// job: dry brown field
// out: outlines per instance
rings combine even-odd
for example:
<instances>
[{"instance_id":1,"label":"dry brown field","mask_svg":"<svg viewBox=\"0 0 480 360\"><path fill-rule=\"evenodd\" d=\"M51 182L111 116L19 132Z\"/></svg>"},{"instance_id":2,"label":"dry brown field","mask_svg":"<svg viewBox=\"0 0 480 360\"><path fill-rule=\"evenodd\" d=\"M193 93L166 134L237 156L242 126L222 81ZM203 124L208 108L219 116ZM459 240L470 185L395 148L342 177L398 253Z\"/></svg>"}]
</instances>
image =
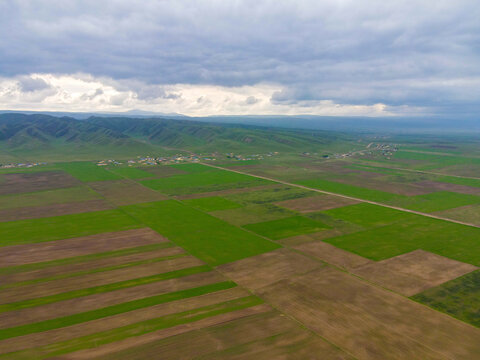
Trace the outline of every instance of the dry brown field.
<instances>
[{"instance_id":1,"label":"dry brown field","mask_svg":"<svg viewBox=\"0 0 480 360\"><path fill-rule=\"evenodd\" d=\"M32 192L37 191L71 187L81 184L80 181L66 173L57 171L48 171L50 172L26 173L4 174L2 183L0 181L0 195Z\"/></svg>"},{"instance_id":2,"label":"dry brown field","mask_svg":"<svg viewBox=\"0 0 480 360\"><path fill-rule=\"evenodd\" d=\"M268 253L255 256L220 266L217 269L229 278L233 279L237 283L250 289L257 289L267 285L290 277L294 275L305 273L324 266L321 262L313 260L305 256L288 249L280 249Z\"/></svg>"},{"instance_id":3,"label":"dry brown field","mask_svg":"<svg viewBox=\"0 0 480 360\"><path fill-rule=\"evenodd\" d=\"M325 210L341 207L358 203L358 201L341 197L334 196L328 195L320 195L311 197L288 200L275 203L277 205L292 210L297 211L301 213L306 213Z\"/></svg>"},{"instance_id":4,"label":"dry brown field","mask_svg":"<svg viewBox=\"0 0 480 360\"><path fill-rule=\"evenodd\" d=\"M324 267L303 275L280 281L257 291L259 295L276 308L294 318L319 335L360 359L474 359L480 352L480 330L476 328L414 302L404 297L378 287L346 273L330 267Z\"/></svg>"},{"instance_id":5,"label":"dry brown field","mask_svg":"<svg viewBox=\"0 0 480 360\"><path fill-rule=\"evenodd\" d=\"M277 184L273 184L271 185L264 185L252 187L232 189L223 190L190 194L174 196L176 199L181 200L197 199L198 198L217 196L221 196L233 194L237 194L256 191L267 189L271 189L283 187L283 185Z\"/></svg>"},{"instance_id":6,"label":"dry brown field","mask_svg":"<svg viewBox=\"0 0 480 360\"><path fill-rule=\"evenodd\" d=\"M432 287L437 286L443 283L478 269L476 266L457 261L422 250L416 250L411 252L384 260L370 263L355 269L354 273L364 278L407 296L411 296Z\"/></svg>"},{"instance_id":7,"label":"dry brown field","mask_svg":"<svg viewBox=\"0 0 480 360\"><path fill-rule=\"evenodd\" d=\"M27 207L0 210L0 222L12 221L45 217L50 217L71 214L112 209L114 206L103 200L89 200L87 201L77 202L57 204L43 206Z\"/></svg>"},{"instance_id":8,"label":"dry brown field","mask_svg":"<svg viewBox=\"0 0 480 360\"><path fill-rule=\"evenodd\" d=\"M17 245L5 247L0 247L0 256L2 259L2 266L10 266L47 261L102 252L117 250L168 241L164 238L149 228L143 228L116 232L105 233L88 236L34 244Z\"/></svg>"},{"instance_id":9,"label":"dry brown field","mask_svg":"<svg viewBox=\"0 0 480 360\"><path fill-rule=\"evenodd\" d=\"M96 260L92 260L83 262L63 265L51 266L35 270L22 272L11 274L6 274L0 275L0 288L11 283L16 283L51 277L60 274L64 275L84 271L91 269L101 268L114 266L118 266L138 261L151 260L158 258L185 254L182 248L173 246L164 249L147 251L134 254Z\"/></svg>"}]
</instances>

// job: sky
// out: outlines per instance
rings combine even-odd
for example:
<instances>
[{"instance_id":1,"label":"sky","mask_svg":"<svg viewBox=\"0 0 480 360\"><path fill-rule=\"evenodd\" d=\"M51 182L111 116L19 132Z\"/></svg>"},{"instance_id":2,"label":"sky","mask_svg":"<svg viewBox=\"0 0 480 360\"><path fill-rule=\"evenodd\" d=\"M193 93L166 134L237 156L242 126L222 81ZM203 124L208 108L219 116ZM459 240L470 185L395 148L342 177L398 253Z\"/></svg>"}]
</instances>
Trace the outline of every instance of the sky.
<instances>
[{"instance_id":1,"label":"sky","mask_svg":"<svg viewBox=\"0 0 480 360\"><path fill-rule=\"evenodd\" d=\"M480 117L480 0L404 0L324 0L320 1L246 0L187 1L77 0L0 0L0 110L19 110L93 112L120 112L135 109L165 113L178 113L193 116L226 115L309 115L386 117L391 116L431 116L474 119Z\"/></svg>"}]
</instances>

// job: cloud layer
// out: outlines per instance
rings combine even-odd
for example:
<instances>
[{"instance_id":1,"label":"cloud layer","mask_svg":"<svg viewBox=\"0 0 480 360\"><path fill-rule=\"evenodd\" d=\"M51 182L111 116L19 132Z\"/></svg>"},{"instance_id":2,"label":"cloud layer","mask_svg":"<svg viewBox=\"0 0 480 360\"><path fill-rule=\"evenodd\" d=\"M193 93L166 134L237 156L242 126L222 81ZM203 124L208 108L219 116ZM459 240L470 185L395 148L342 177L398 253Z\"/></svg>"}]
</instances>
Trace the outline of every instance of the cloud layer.
<instances>
[{"instance_id":1,"label":"cloud layer","mask_svg":"<svg viewBox=\"0 0 480 360\"><path fill-rule=\"evenodd\" d=\"M172 111L189 114L317 113L322 114L459 114L475 116L480 114L480 3L474 0L444 1L380 1L374 0L278 1L149 1L135 2L123 0L95 1L66 1L55 4L50 1L5 1L0 2L0 33L9 35L0 37L0 106L71 110L128 109L133 107L166 112Z\"/></svg>"}]
</instances>

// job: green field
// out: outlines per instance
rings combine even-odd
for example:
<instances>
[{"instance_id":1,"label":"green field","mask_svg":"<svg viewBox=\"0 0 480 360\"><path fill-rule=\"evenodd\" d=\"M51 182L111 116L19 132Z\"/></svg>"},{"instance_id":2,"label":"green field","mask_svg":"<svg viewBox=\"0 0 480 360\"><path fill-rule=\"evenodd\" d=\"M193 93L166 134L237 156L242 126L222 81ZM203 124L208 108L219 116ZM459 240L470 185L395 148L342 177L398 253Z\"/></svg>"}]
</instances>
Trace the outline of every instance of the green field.
<instances>
[{"instance_id":1,"label":"green field","mask_svg":"<svg viewBox=\"0 0 480 360\"><path fill-rule=\"evenodd\" d=\"M232 201L218 196L213 197L209 197L187 200L182 201L187 205L192 206L206 212L209 212L221 210L234 209L243 206Z\"/></svg>"},{"instance_id":2,"label":"green field","mask_svg":"<svg viewBox=\"0 0 480 360\"><path fill-rule=\"evenodd\" d=\"M445 283L439 286L413 296L412 299L446 313L459 319L475 326L480 327L480 271L475 271Z\"/></svg>"},{"instance_id":3,"label":"green field","mask_svg":"<svg viewBox=\"0 0 480 360\"><path fill-rule=\"evenodd\" d=\"M92 212L53 217L34 219L14 221L0 223L0 246L15 245L57 240L101 233L131 229L142 227L135 220L119 210L108 210L104 211Z\"/></svg>"},{"instance_id":4,"label":"green field","mask_svg":"<svg viewBox=\"0 0 480 360\"><path fill-rule=\"evenodd\" d=\"M190 253L211 265L218 265L273 250L280 246L225 222L205 213L174 200L168 200L157 202L126 206L121 208L133 217L150 227L185 249Z\"/></svg>"},{"instance_id":5,"label":"green field","mask_svg":"<svg viewBox=\"0 0 480 360\"><path fill-rule=\"evenodd\" d=\"M324 230L328 228L328 226L312 219L300 216L295 216L281 219L246 225L243 227L258 234L275 240L294 236L304 234L316 232Z\"/></svg>"},{"instance_id":6,"label":"green field","mask_svg":"<svg viewBox=\"0 0 480 360\"><path fill-rule=\"evenodd\" d=\"M116 175L130 179L140 179L145 178L152 177L155 175L151 173L139 168L135 167L120 166L116 166L114 167L109 167L106 169L110 172L114 173Z\"/></svg>"},{"instance_id":7,"label":"green field","mask_svg":"<svg viewBox=\"0 0 480 360\"><path fill-rule=\"evenodd\" d=\"M240 226L251 223L257 223L257 222L273 220L289 217L296 215L296 213L294 212L269 203L259 204L247 205L240 208L216 211L212 212L211 214L223 220L235 225Z\"/></svg>"},{"instance_id":8,"label":"green field","mask_svg":"<svg viewBox=\"0 0 480 360\"><path fill-rule=\"evenodd\" d=\"M150 188L167 194L174 195L186 194L212 191L261 185L267 184L271 182L244 175L221 170L213 170L209 171L197 171L187 174L175 175L168 177L156 179L149 179L140 182Z\"/></svg>"},{"instance_id":9,"label":"green field","mask_svg":"<svg viewBox=\"0 0 480 360\"><path fill-rule=\"evenodd\" d=\"M480 229L440 220L423 217L418 217L411 220L401 221L380 227L328 239L326 241L338 247L376 261L385 259L419 249L429 251L453 259L480 266L480 243L478 239L480 235Z\"/></svg>"},{"instance_id":10,"label":"green field","mask_svg":"<svg viewBox=\"0 0 480 360\"><path fill-rule=\"evenodd\" d=\"M339 219L363 226L367 228L386 225L401 220L417 218L419 216L401 211L367 203L360 203L358 204L345 206L324 211L323 213L334 218Z\"/></svg>"}]
</instances>

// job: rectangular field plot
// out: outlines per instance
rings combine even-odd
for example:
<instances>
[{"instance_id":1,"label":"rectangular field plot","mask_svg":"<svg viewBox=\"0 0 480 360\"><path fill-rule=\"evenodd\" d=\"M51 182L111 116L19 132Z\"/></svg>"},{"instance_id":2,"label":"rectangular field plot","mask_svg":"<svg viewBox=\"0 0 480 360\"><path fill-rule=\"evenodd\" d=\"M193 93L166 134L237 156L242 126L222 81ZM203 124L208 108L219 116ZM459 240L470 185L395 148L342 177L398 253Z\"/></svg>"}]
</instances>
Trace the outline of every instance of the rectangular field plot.
<instances>
[{"instance_id":1,"label":"rectangular field plot","mask_svg":"<svg viewBox=\"0 0 480 360\"><path fill-rule=\"evenodd\" d=\"M0 274L10 274L9 283L0 285L0 359L43 359L71 353L81 357L92 358L92 351L99 351L98 355L122 350L140 344L148 338L164 330L164 337L173 336L178 329L184 327L184 332L271 311L261 300L222 276L192 256L187 254L150 229L138 229L46 243L5 247L0 250L11 266L0 269Z\"/></svg>"},{"instance_id":2,"label":"rectangular field plot","mask_svg":"<svg viewBox=\"0 0 480 360\"><path fill-rule=\"evenodd\" d=\"M398 206L413 210L427 213L445 210L462 206L480 203L480 196L444 191L439 191L428 194L415 196L397 200L394 204Z\"/></svg>"},{"instance_id":3,"label":"rectangular field plot","mask_svg":"<svg viewBox=\"0 0 480 360\"><path fill-rule=\"evenodd\" d=\"M255 204L263 204L284 201L293 199L297 199L315 195L315 192L307 190L281 185L280 185L270 188L238 194L232 194L225 197L236 202L244 205Z\"/></svg>"},{"instance_id":4,"label":"rectangular field plot","mask_svg":"<svg viewBox=\"0 0 480 360\"><path fill-rule=\"evenodd\" d=\"M425 291L412 297L412 299L429 306L439 311L444 312L461 320L480 328L480 316L479 312L480 306L480 271L475 271L431 289Z\"/></svg>"},{"instance_id":5,"label":"rectangular field plot","mask_svg":"<svg viewBox=\"0 0 480 360\"><path fill-rule=\"evenodd\" d=\"M114 208L114 206L101 199L96 200L92 200L80 202L65 203L42 206L27 207L10 209L0 210L0 222L14 221L19 220L39 218L81 213L106 210Z\"/></svg>"},{"instance_id":6,"label":"rectangular field plot","mask_svg":"<svg viewBox=\"0 0 480 360\"><path fill-rule=\"evenodd\" d=\"M87 184L93 189L115 205L120 206L144 202L148 202L164 200L168 197L156 191L152 190L133 181L124 179L125 180L108 181L92 182Z\"/></svg>"},{"instance_id":7,"label":"rectangular field plot","mask_svg":"<svg viewBox=\"0 0 480 360\"><path fill-rule=\"evenodd\" d=\"M213 197L209 197L187 200L182 201L187 205L192 206L206 212L209 212L221 210L234 209L243 206L232 201L218 196Z\"/></svg>"},{"instance_id":8,"label":"rectangular field plot","mask_svg":"<svg viewBox=\"0 0 480 360\"><path fill-rule=\"evenodd\" d=\"M140 179L145 178L152 177L155 175L149 172L145 171L144 170L144 169L136 167L120 166L115 166L117 167L108 167L108 171L120 176L123 177L130 179Z\"/></svg>"},{"instance_id":9,"label":"rectangular field plot","mask_svg":"<svg viewBox=\"0 0 480 360\"><path fill-rule=\"evenodd\" d=\"M93 191L86 186L76 186L74 187L41 191L29 193L0 196L0 210L28 207L33 207L67 203L85 201L98 199L101 197L94 191Z\"/></svg>"},{"instance_id":10,"label":"rectangular field plot","mask_svg":"<svg viewBox=\"0 0 480 360\"><path fill-rule=\"evenodd\" d=\"M245 316L268 311L269 307L261 304L260 298L228 290L234 286L230 281L209 286L201 287L185 291L181 291L144 299L143 303L139 302L122 304L124 309L110 307L101 309L96 313L81 314L87 320L93 319L89 322L75 323L81 318L76 319L71 317L62 319L67 324L75 324L67 331L57 328L37 334L28 335L17 338L6 339L0 343L0 351L6 354L1 358L28 358L32 356L42 358L52 357L70 353L84 351L83 356L92 358L91 349L100 346L110 345L117 348L115 342L120 341L123 346L125 340L141 341L150 334L187 324L195 324L201 321L214 321L221 316L223 322ZM15 329L16 333L35 330L40 325L32 324L32 328ZM106 318L102 318L100 311L111 315ZM51 326L59 324L47 323Z\"/></svg>"},{"instance_id":11,"label":"rectangular field plot","mask_svg":"<svg viewBox=\"0 0 480 360\"><path fill-rule=\"evenodd\" d=\"M332 209L358 203L358 201L353 200L335 196L325 195L319 195L321 196L316 196L296 199L288 200L276 203L276 205L283 207L303 213L313 212L318 211Z\"/></svg>"},{"instance_id":12,"label":"rectangular field plot","mask_svg":"<svg viewBox=\"0 0 480 360\"><path fill-rule=\"evenodd\" d=\"M371 227L382 226L403 220L419 218L419 216L401 211L383 207L367 203L362 203L324 211L323 213L334 218L350 222L351 223L357 224L367 228Z\"/></svg>"},{"instance_id":13,"label":"rectangular field plot","mask_svg":"<svg viewBox=\"0 0 480 360\"><path fill-rule=\"evenodd\" d=\"M402 221L379 227L337 237L330 238L323 240L338 247L373 260L382 260L418 249L422 249L452 259L471 264L476 266L480 265L480 243L478 239L480 235L480 229L445 221L418 216L414 219Z\"/></svg>"},{"instance_id":14,"label":"rectangular field plot","mask_svg":"<svg viewBox=\"0 0 480 360\"><path fill-rule=\"evenodd\" d=\"M348 352L358 359L431 359L429 360L475 358L480 351L480 331L474 327L418 304L404 297L378 287L349 274L330 267L325 267L281 281L260 289L256 293L282 312L295 319L323 338Z\"/></svg>"},{"instance_id":15,"label":"rectangular field plot","mask_svg":"<svg viewBox=\"0 0 480 360\"><path fill-rule=\"evenodd\" d=\"M100 181L111 180L117 180L122 178L122 177L111 172L110 172L103 167L98 166L92 162L71 162L67 163L62 163L56 164L56 167L68 173L72 176L81 181L86 182Z\"/></svg>"},{"instance_id":16,"label":"rectangular field plot","mask_svg":"<svg viewBox=\"0 0 480 360\"><path fill-rule=\"evenodd\" d=\"M258 223L245 225L245 228L258 234L275 240L294 236L309 233L317 232L328 228L328 226L320 222L300 216L295 216L287 218Z\"/></svg>"},{"instance_id":17,"label":"rectangular field plot","mask_svg":"<svg viewBox=\"0 0 480 360\"><path fill-rule=\"evenodd\" d=\"M48 266L69 263L86 261L100 257L107 257L111 251L120 252L124 249L149 245L166 242L167 240L152 230L147 228L129 230L103 233L87 236L34 244L26 244L11 246L5 246L0 248L0 254L3 261L0 269L0 273L12 273L7 270L6 266L17 266L19 271L31 270ZM44 264L39 267L38 263ZM36 263L37 267L32 264Z\"/></svg>"},{"instance_id":18,"label":"rectangular field plot","mask_svg":"<svg viewBox=\"0 0 480 360\"><path fill-rule=\"evenodd\" d=\"M125 230L140 227L132 218L119 210L107 210L101 211L34 219L13 221L0 223L0 246L4 246L58 240L78 236L84 236L104 232Z\"/></svg>"},{"instance_id":19,"label":"rectangular field plot","mask_svg":"<svg viewBox=\"0 0 480 360\"><path fill-rule=\"evenodd\" d=\"M77 179L61 171L49 171L47 172L13 173L1 175L3 180L0 183L0 195L26 193L45 190L50 190L60 188L67 188L80 185L80 183Z\"/></svg>"},{"instance_id":20,"label":"rectangular field plot","mask_svg":"<svg viewBox=\"0 0 480 360\"><path fill-rule=\"evenodd\" d=\"M153 189L172 195L178 195L194 193L208 192L236 188L251 187L270 183L269 181L260 179L253 177L222 170L208 170L189 173L184 175L176 175L164 178L152 179L141 181L142 184Z\"/></svg>"},{"instance_id":21,"label":"rectangular field plot","mask_svg":"<svg viewBox=\"0 0 480 360\"><path fill-rule=\"evenodd\" d=\"M225 210L215 211L211 213L213 215L218 218L235 225L240 226L248 224L279 219L294 216L297 214L294 212L266 202L266 204L248 205L238 208Z\"/></svg>"},{"instance_id":22,"label":"rectangular field plot","mask_svg":"<svg viewBox=\"0 0 480 360\"><path fill-rule=\"evenodd\" d=\"M352 270L353 273L372 282L407 296L410 296L453 279L477 269L475 266L453 260L421 250L415 250L415 251L377 262L372 262L359 267Z\"/></svg>"},{"instance_id":23,"label":"rectangular field plot","mask_svg":"<svg viewBox=\"0 0 480 360\"><path fill-rule=\"evenodd\" d=\"M122 208L135 218L184 248L190 253L211 265L217 265L273 250L280 246L227 223L179 202L171 200L127 206Z\"/></svg>"},{"instance_id":24,"label":"rectangular field plot","mask_svg":"<svg viewBox=\"0 0 480 360\"><path fill-rule=\"evenodd\" d=\"M176 331L166 332L160 332L157 336L147 337L136 343L126 344L124 349L115 349L114 346L105 347L96 352L92 351L84 354L101 355L98 359L110 359L114 358L120 360L142 359L157 357L167 360L188 359L256 359L260 360L281 359L308 359L313 354L324 360L354 360L351 356L300 327L293 321L282 316L277 312L266 309L263 311L249 312L223 322L205 322L191 328L180 328Z\"/></svg>"}]
</instances>

